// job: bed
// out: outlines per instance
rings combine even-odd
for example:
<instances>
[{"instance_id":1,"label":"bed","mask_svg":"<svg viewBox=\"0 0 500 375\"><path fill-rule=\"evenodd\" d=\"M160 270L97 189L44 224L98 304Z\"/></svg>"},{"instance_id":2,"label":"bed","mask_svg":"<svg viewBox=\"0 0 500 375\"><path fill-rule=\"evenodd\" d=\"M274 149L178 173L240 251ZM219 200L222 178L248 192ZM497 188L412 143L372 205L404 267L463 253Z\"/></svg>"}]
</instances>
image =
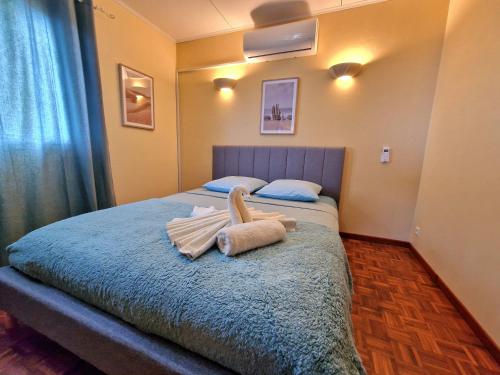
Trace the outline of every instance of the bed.
<instances>
[{"instance_id":1,"label":"bed","mask_svg":"<svg viewBox=\"0 0 500 375\"><path fill-rule=\"evenodd\" d=\"M364 370L354 346L350 317L351 278L345 253L338 232L338 210L344 152L344 148L259 147L213 146L213 178L235 175L263 178L268 181L283 178L304 179L319 183L324 187L320 201L313 203L302 203L252 197L247 199L247 205L270 211L279 211L298 219L298 230L288 235L286 241L228 259L214 248L195 261L183 257L170 244L164 226L171 218L188 216L194 204L224 208L226 195L197 189L163 198L144 201L79 216L58 222L31 233L9 247L10 267L0 268L0 307L107 373L114 374L148 373L205 374L241 373L245 374L314 373L363 374Z\"/></svg>"}]
</instances>

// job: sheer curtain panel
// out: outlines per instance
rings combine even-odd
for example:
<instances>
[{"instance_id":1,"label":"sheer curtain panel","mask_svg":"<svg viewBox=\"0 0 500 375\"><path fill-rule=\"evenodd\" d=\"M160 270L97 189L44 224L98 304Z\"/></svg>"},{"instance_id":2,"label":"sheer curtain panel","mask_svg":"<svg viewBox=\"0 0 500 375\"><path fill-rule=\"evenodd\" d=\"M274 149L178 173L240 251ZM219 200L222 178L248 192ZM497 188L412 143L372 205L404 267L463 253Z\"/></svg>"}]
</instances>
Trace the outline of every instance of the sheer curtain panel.
<instances>
[{"instance_id":1,"label":"sheer curtain panel","mask_svg":"<svg viewBox=\"0 0 500 375\"><path fill-rule=\"evenodd\" d=\"M59 0L3 0L0 9L0 250L3 254L1 262L6 263L5 246L32 230L55 221L83 213L113 206L115 202L109 165L92 10L91 1Z\"/></svg>"}]
</instances>

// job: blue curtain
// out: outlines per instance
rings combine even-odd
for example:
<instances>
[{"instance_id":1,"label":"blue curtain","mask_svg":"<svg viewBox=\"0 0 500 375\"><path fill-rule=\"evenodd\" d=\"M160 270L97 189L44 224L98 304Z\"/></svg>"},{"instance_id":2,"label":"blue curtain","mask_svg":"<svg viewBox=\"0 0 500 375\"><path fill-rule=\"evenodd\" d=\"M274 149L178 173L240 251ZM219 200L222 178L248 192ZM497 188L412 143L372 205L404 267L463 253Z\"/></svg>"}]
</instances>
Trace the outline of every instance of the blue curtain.
<instances>
[{"instance_id":1,"label":"blue curtain","mask_svg":"<svg viewBox=\"0 0 500 375\"><path fill-rule=\"evenodd\" d=\"M85 0L2 0L0 10L0 246L5 264L5 246L32 230L55 221L82 213L113 206L115 202L110 174L102 102L91 1Z\"/></svg>"}]
</instances>

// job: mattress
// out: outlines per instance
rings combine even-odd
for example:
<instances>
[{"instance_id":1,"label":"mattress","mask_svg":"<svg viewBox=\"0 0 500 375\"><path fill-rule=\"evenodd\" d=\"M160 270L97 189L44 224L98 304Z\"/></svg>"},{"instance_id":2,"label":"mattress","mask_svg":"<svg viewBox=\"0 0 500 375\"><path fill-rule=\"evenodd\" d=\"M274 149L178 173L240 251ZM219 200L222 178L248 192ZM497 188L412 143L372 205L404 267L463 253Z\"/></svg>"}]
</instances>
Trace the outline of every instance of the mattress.
<instances>
[{"instance_id":1,"label":"mattress","mask_svg":"<svg viewBox=\"0 0 500 375\"><path fill-rule=\"evenodd\" d=\"M253 197L248 205L262 205L268 210L290 210L299 220L296 232L288 234L286 241L230 258L213 249L195 261L185 258L171 245L165 230L165 223L175 217L187 217L195 204L225 206L222 197L200 190L154 199L81 215L55 223L30 233L8 248L10 264L16 269L134 325L143 331L163 337L241 374L365 374L354 345L350 321L351 279L344 248L336 230L314 221L327 219L335 221L335 205L327 200L314 204L299 204L288 202L269 202Z\"/></svg>"},{"instance_id":2,"label":"mattress","mask_svg":"<svg viewBox=\"0 0 500 375\"><path fill-rule=\"evenodd\" d=\"M309 222L323 225L333 230L338 232L339 228L337 204L333 198L326 196L321 196L318 202L307 202L283 200L260 197L256 195L252 195L245 198L247 206L266 211L277 211L301 221ZM227 193L213 192L203 188L198 188L189 191L172 195L166 198L168 200L182 202L206 207L213 206L217 209L223 209L227 208Z\"/></svg>"}]
</instances>

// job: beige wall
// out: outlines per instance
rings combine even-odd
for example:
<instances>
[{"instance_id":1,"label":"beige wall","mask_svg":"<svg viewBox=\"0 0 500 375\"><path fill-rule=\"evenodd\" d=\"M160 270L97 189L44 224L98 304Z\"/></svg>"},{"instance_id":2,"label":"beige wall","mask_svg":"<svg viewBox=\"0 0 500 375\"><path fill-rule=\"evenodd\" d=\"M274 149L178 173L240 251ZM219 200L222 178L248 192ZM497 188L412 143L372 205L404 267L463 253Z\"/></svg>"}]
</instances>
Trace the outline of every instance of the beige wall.
<instances>
[{"instance_id":1,"label":"beige wall","mask_svg":"<svg viewBox=\"0 0 500 375\"><path fill-rule=\"evenodd\" d=\"M319 48L317 56L191 72L180 73L181 169L182 189L198 186L211 178L211 145L216 144L292 145L313 146L346 146L348 150L344 176L341 206L341 231L408 240L415 206L426 135L429 122L446 20L448 0L391 0L382 3L319 16ZM296 132L294 136L259 136L259 117L262 80L284 77L300 77ZM177 55L178 70L241 59L241 32L206 39L178 44ZM351 87L341 87L327 76L327 68L334 63L356 60L367 64L364 73L356 78ZM224 96L213 89L212 79L219 76L233 76L239 80L232 97ZM379 154L384 143L392 147L392 162L386 166L379 163Z\"/></svg>"},{"instance_id":2,"label":"beige wall","mask_svg":"<svg viewBox=\"0 0 500 375\"><path fill-rule=\"evenodd\" d=\"M494 339L500 343L500 119L500 93L498 75L500 63L500 0L451 0L446 36L429 134L414 224L421 227L421 235L412 237L412 243Z\"/></svg>"},{"instance_id":3,"label":"beige wall","mask_svg":"<svg viewBox=\"0 0 500 375\"><path fill-rule=\"evenodd\" d=\"M115 14L116 19L110 19L99 12L95 12L95 20L106 124L114 186L118 204L171 194L177 191L176 103L175 88L176 45L172 40L113 0L99 0L99 5L111 13ZM155 111L156 129L152 131L122 127L119 94L118 63L124 64L154 77Z\"/></svg>"}]
</instances>

